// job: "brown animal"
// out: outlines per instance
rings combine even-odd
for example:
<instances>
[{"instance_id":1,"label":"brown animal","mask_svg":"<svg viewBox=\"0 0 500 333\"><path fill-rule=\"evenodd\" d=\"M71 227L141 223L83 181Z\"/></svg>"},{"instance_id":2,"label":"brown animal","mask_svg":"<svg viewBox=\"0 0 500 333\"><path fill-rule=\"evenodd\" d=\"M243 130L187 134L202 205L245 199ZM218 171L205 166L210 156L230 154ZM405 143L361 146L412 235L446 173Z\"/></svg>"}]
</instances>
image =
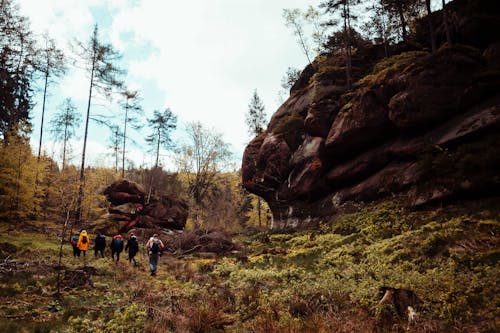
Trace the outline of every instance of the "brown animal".
<instances>
[{"instance_id":1,"label":"brown animal","mask_svg":"<svg viewBox=\"0 0 500 333\"><path fill-rule=\"evenodd\" d=\"M421 302L414 292L410 290L406 289L402 289L387 287L380 287L380 295L383 295L381 299L378 304L381 305L393 303L395 309L398 316L402 318L407 318L409 323L415 321L417 313L416 310L418 306Z\"/></svg>"}]
</instances>

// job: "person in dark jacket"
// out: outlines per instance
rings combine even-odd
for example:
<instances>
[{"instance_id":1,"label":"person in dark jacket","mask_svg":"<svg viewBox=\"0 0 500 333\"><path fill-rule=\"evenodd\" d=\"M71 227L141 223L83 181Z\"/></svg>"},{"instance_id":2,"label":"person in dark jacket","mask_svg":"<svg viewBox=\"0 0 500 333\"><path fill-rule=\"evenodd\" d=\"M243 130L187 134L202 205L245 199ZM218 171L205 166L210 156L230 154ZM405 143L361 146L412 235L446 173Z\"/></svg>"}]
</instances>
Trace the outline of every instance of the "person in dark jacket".
<instances>
[{"instance_id":1,"label":"person in dark jacket","mask_svg":"<svg viewBox=\"0 0 500 333\"><path fill-rule=\"evenodd\" d=\"M98 252L100 252L102 258L104 258L104 252L106 245L106 241L104 236L99 232L98 232L95 239L95 244L94 248L95 256L96 258L98 256Z\"/></svg>"},{"instance_id":2,"label":"person in dark jacket","mask_svg":"<svg viewBox=\"0 0 500 333\"><path fill-rule=\"evenodd\" d=\"M158 234L154 234L153 237L150 238L146 244L146 249L148 250L149 256L149 262L150 266L151 276L156 276L157 272L157 267L160 255L161 255L161 250L165 247L162 241L159 239Z\"/></svg>"},{"instance_id":3,"label":"person in dark jacket","mask_svg":"<svg viewBox=\"0 0 500 333\"><path fill-rule=\"evenodd\" d=\"M126 252L128 249L129 262L131 263L133 260L134 266L137 266L137 261L136 263L135 257L139 250L139 246L138 241L136 236L132 233L126 244L125 249Z\"/></svg>"},{"instance_id":4,"label":"person in dark jacket","mask_svg":"<svg viewBox=\"0 0 500 333\"><path fill-rule=\"evenodd\" d=\"M117 260L116 260L118 263L120 254L123 250L123 237L119 234L117 235L115 235L112 240L110 246L112 254L112 258L114 261L114 257L116 253Z\"/></svg>"}]
</instances>

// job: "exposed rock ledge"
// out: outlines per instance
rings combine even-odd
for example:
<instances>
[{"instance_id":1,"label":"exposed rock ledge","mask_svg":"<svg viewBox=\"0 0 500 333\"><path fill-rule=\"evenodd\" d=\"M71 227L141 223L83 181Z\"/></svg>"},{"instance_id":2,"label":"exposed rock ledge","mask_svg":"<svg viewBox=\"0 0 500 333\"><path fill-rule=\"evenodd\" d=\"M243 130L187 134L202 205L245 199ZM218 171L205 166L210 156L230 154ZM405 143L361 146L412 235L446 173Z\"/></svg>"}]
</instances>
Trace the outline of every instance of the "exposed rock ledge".
<instances>
[{"instance_id":1,"label":"exposed rock ledge","mask_svg":"<svg viewBox=\"0 0 500 333\"><path fill-rule=\"evenodd\" d=\"M242 174L244 187L267 201L274 215L274 228L301 227L332 216L354 203L374 201L394 196L409 206L419 206L435 201L443 201L459 198L498 195L500 187L500 61L493 55L499 48L496 42L483 52L466 46L443 47L434 54L423 52L407 52L382 61L367 75L358 81L350 93L344 89L342 61L332 56L320 56L305 70L299 86L292 90L290 97L274 114L265 132L248 144L243 157Z\"/></svg>"}]
</instances>

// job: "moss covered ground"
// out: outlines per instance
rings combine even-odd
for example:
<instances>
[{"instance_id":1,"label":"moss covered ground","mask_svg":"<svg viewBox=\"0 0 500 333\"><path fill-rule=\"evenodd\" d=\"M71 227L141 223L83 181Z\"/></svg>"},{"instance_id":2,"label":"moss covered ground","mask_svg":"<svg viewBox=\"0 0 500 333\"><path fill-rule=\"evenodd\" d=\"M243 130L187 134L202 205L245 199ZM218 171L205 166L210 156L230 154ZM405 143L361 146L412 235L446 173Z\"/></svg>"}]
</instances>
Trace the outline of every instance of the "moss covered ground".
<instances>
[{"instance_id":1,"label":"moss covered ground","mask_svg":"<svg viewBox=\"0 0 500 333\"><path fill-rule=\"evenodd\" d=\"M266 232L235 236L234 241L240 244L244 251L217 258L194 254L179 259L167 254L162 256L157 277L149 276L146 254L141 251L138 256L139 266L135 267L123 258L116 264L109 258L95 259L91 251L86 258L73 258L69 244L64 245L62 264L58 270L59 239L56 227L45 226L41 232L0 227L3 236L0 245L0 332L407 332L498 332L500 328L499 315L499 255L500 210L497 199L479 201L410 211L391 201L367 206L354 213L341 216L333 221L324 221L317 230L294 232ZM413 290L419 299L417 320L411 324L397 315L391 305L379 306L381 286ZM60 274L60 294L56 293L59 270Z\"/></svg>"}]
</instances>

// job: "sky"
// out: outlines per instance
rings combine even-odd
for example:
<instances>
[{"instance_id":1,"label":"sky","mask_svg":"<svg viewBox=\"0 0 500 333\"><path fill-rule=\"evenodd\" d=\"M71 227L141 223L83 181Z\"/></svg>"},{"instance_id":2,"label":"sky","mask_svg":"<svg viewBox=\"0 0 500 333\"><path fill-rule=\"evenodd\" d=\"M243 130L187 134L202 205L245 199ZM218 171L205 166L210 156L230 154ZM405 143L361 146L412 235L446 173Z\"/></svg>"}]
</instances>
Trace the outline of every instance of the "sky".
<instances>
[{"instance_id":1,"label":"sky","mask_svg":"<svg viewBox=\"0 0 500 333\"><path fill-rule=\"evenodd\" d=\"M98 23L101 40L112 44L123 56L120 64L127 72L125 83L129 89L139 90L146 119L151 117L154 110L163 110L168 107L178 116L178 129L173 137L182 145L182 130L188 122L199 121L206 127L222 134L225 141L230 144L236 160L240 160L246 144L251 140L244 117L255 88L265 106L268 120L280 105L278 95L282 78L288 67L303 69L307 64L307 60L291 31L285 27L282 15L283 8L306 9L309 5L318 6L321 0L141 0L17 0L21 14L29 18L33 32L40 34L47 32L66 53L71 56L70 42L77 40L84 42L89 40L94 24ZM60 146L53 143L48 131L49 122L65 98L70 97L83 117L86 110L89 83L84 72L72 67L67 75L49 88L44 129L44 144L42 148L47 154L58 159ZM112 162L108 139L109 131L91 122L88 141L88 164L96 166L109 166ZM147 151L144 140L148 133L146 128L137 133L130 133L136 144L128 146L127 155L136 166L151 165L153 158ZM35 97L36 104L33 110L33 146L37 151L42 104L40 88ZM98 98L92 106L91 115L106 113L115 108L116 102L110 103ZM78 165L82 143L78 139L73 144L74 163ZM76 133L81 141L84 128L83 123ZM168 154L163 157L163 164L171 167Z\"/></svg>"}]
</instances>

